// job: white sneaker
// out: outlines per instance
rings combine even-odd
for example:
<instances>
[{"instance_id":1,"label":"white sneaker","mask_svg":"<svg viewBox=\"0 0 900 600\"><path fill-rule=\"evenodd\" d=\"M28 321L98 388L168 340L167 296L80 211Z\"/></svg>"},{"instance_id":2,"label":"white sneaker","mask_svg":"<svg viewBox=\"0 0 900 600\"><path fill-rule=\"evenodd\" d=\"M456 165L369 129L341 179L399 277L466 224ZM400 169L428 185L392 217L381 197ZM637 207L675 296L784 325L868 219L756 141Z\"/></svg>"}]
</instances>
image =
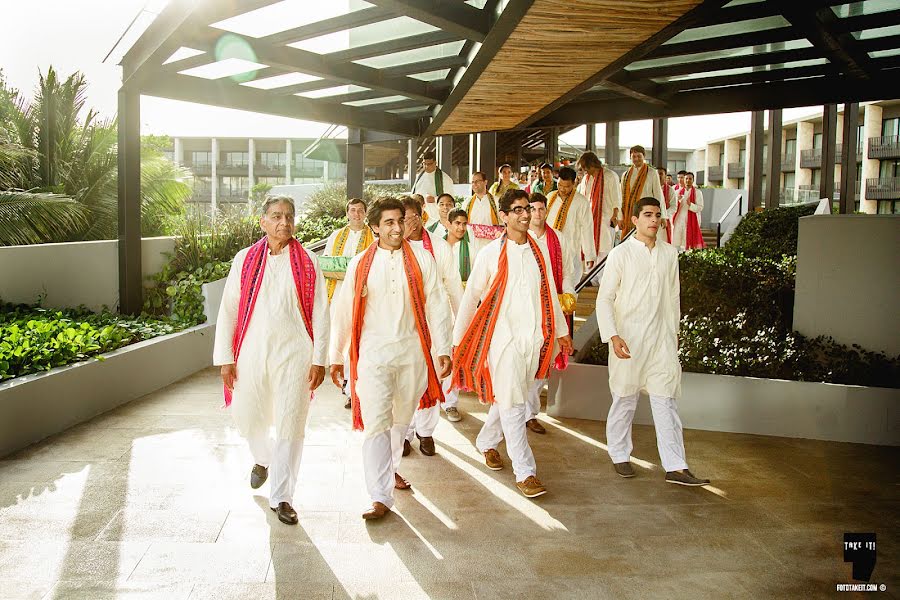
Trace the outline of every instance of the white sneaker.
<instances>
[{"instance_id":1,"label":"white sneaker","mask_svg":"<svg viewBox=\"0 0 900 600\"><path fill-rule=\"evenodd\" d=\"M448 421L453 422L457 422L461 421L461 416L456 407L451 407L446 410L446 417Z\"/></svg>"}]
</instances>

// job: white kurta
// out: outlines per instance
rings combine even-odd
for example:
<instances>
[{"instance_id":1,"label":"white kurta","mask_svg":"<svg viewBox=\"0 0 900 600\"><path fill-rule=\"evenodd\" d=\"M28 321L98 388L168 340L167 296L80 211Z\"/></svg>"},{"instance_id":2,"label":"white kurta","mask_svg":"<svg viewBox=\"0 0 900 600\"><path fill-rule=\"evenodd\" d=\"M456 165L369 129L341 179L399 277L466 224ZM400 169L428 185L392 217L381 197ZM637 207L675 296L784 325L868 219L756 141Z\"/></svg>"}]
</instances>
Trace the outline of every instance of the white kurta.
<instances>
[{"instance_id":1,"label":"white kurta","mask_svg":"<svg viewBox=\"0 0 900 600\"><path fill-rule=\"evenodd\" d=\"M615 207L621 212L622 203L621 196L621 185L618 177L615 172L609 169L602 168L603 178L603 197L601 222L594 225L600 229L600 256L607 254L612 248L614 244L615 230L610 224ZM587 172L576 190L587 199L590 207L591 193L595 178Z\"/></svg>"},{"instance_id":2,"label":"white kurta","mask_svg":"<svg viewBox=\"0 0 900 600\"><path fill-rule=\"evenodd\" d=\"M430 173L422 171L417 179L413 188L412 193L416 194L420 194L424 197L431 196L437 196L435 181L435 177L437 170ZM448 174L442 172L443 193L453 194L453 190L454 182ZM434 204L436 212L436 202L430 204ZM429 209L429 216L431 216L431 212ZM435 217L438 215L435 211Z\"/></svg>"},{"instance_id":3,"label":"white kurta","mask_svg":"<svg viewBox=\"0 0 900 600\"><path fill-rule=\"evenodd\" d=\"M560 243L562 258L562 287L563 293L567 293L575 295L574 287L577 282L574 279L574 257L570 247L566 239L556 232ZM530 229L529 234L536 240L544 254L549 258L549 247L547 238L546 229L552 228L547 224L543 235L538 236L536 232Z\"/></svg>"},{"instance_id":4,"label":"white kurta","mask_svg":"<svg viewBox=\"0 0 900 600\"><path fill-rule=\"evenodd\" d=\"M664 199L662 190L658 175L655 169L651 165L647 164L648 172L641 193L637 198L638 199L645 197L654 197L662 203ZM635 170L632 164L621 178L620 193L624 203L625 194L624 193L624 182L629 173ZM632 175L630 182L633 186L637 179L637 175Z\"/></svg>"},{"instance_id":5,"label":"white kurta","mask_svg":"<svg viewBox=\"0 0 900 600\"><path fill-rule=\"evenodd\" d=\"M357 231L351 229L349 233L340 256L351 258L356 255L361 236L364 234L364 229ZM339 228L331 233L326 242L325 248L323 252L323 256L338 256L336 245L337 237L344 228ZM333 298L337 296L343 284L342 280L337 280L334 293Z\"/></svg>"},{"instance_id":6,"label":"white kurta","mask_svg":"<svg viewBox=\"0 0 900 600\"><path fill-rule=\"evenodd\" d=\"M673 398L679 396L681 371L678 355L678 334L680 318L680 294L677 249L666 243L656 243L652 250L634 237L611 250L603 272L597 297L596 312L602 341L609 342L614 335L620 336L628 346L632 358L619 360L609 345L609 382L611 391L618 396L630 396L643 390L652 395Z\"/></svg>"},{"instance_id":7,"label":"white kurta","mask_svg":"<svg viewBox=\"0 0 900 600\"><path fill-rule=\"evenodd\" d=\"M594 262L597 258L594 245L593 230L594 225L591 210L590 202L585 196L574 190L575 196L568 211L565 224L558 230L566 240L574 256L573 260L575 277L580 278L583 271L581 261ZM563 203L562 199L557 195L548 208L547 225L555 227L557 217L560 213Z\"/></svg>"},{"instance_id":8,"label":"white kurta","mask_svg":"<svg viewBox=\"0 0 900 600\"><path fill-rule=\"evenodd\" d=\"M488 351L487 359L497 403L506 408L525 403L539 365L539 356L543 338L541 326L541 299L540 295L541 275L530 245L507 242L506 247L508 266L508 278L505 292L499 308L499 314ZM453 332L454 347L459 344L475 313L479 303L490 288L497 273L502 240L494 240L478 256L467 284ZM544 252L555 320L554 338L568 335L568 327L559 304L548 253Z\"/></svg>"},{"instance_id":9,"label":"white kurta","mask_svg":"<svg viewBox=\"0 0 900 600\"><path fill-rule=\"evenodd\" d=\"M479 252L493 240L476 238L472 225L476 224L493 225L492 217L491 200L492 196L488 193L479 197L477 195L468 216L468 231L470 238L470 250L473 261ZM464 203L464 208L467 208L471 198ZM498 225L502 225L502 221L499 220L499 212L497 213Z\"/></svg>"},{"instance_id":10,"label":"white kurta","mask_svg":"<svg viewBox=\"0 0 900 600\"><path fill-rule=\"evenodd\" d=\"M463 245L461 241L451 245L448 241L453 254L453 263L456 267L458 272L460 273L460 278L462 275L460 268L460 254ZM468 262L469 272L471 273L473 262L473 256L471 242L469 242L469 255ZM472 237L470 233L470 238L470 241Z\"/></svg>"},{"instance_id":11,"label":"white kurta","mask_svg":"<svg viewBox=\"0 0 900 600\"><path fill-rule=\"evenodd\" d=\"M274 423L277 439L303 439L309 400L308 374L311 365L326 366L329 334L328 303L324 280L314 254L304 249L315 264L316 280L313 320L314 343L309 337L298 304L298 299L291 269L289 252L286 248L280 255L268 255L261 287L237 362L237 374L231 411L239 430L246 437L265 431ZM240 296L240 271L249 249L243 249L235 256L225 287L217 320L213 365L233 364L232 342L237 320Z\"/></svg>"},{"instance_id":12,"label":"white kurta","mask_svg":"<svg viewBox=\"0 0 900 600\"><path fill-rule=\"evenodd\" d=\"M672 244L679 249L684 249L686 246L686 235L688 211L693 212L697 214L698 224L699 224L704 204L702 193L699 189L695 188L695 201L693 204L689 203L689 190L683 190L683 194L677 198L678 205L685 204L678 212L673 224L673 233ZM673 216L676 211L672 210Z\"/></svg>"},{"instance_id":13,"label":"white kurta","mask_svg":"<svg viewBox=\"0 0 900 600\"><path fill-rule=\"evenodd\" d=\"M430 220L425 228L432 236L441 238L442 239L447 235L447 229L444 225L439 219L439 214L434 220Z\"/></svg>"},{"instance_id":14,"label":"white kurta","mask_svg":"<svg viewBox=\"0 0 900 600\"><path fill-rule=\"evenodd\" d=\"M451 309L454 315L458 311L463 295L463 287L457 264L454 260L454 254L449 244L443 239L429 233L431 241L439 280L449 300ZM412 246L430 254L424 247L424 241L407 240Z\"/></svg>"},{"instance_id":15,"label":"white kurta","mask_svg":"<svg viewBox=\"0 0 900 600\"><path fill-rule=\"evenodd\" d=\"M415 324L401 250L391 251L378 247L366 282L367 304L360 340L357 389L367 438L386 431L394 425L408 426L427 386L426 363ZM441 284L434 259L426 251L413 247L413 251L421 269L426 300L425 311L434 350L438 355L450 355L451 318L449 300ZM354 294L352 286L345 286L336 299L329 355L332 364L342 364L350 346ZM347 281L354 281L362 254L351 260L346 276Z\"/></svg>"},{"instance_id":16,"label":"white kurta","mask_svg":"<svg viewBox=\"0 0 900 600\"><path fill-rule=\"evenodd\" d=\"M666 227L660 226L657 232L657 240L663 242L668 242L668 238L667 229L672 227L671 221L669 221L670 217L674 214L674 209L677 198L673 186L661 186L661 188L664 199L661 203L661 218L667 220ZM666 207L673 207L671 211Z\"/></svg>"}]
</instances>

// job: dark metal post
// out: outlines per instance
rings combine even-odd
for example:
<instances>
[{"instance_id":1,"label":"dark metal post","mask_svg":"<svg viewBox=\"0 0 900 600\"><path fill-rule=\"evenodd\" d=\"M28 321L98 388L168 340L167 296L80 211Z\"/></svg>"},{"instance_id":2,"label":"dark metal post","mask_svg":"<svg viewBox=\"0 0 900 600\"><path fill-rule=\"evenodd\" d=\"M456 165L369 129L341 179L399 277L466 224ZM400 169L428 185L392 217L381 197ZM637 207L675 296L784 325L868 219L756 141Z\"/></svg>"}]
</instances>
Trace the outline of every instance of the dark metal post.
<instances>
[{"instance_id":1,"label":"dark metal post","mask_svg":"<svg viewBox=\"0 0 900 600\"><path fill-rule=\"evenodd\" d=\"M545 131L544 145L545 147L545 161L556 167L556 163L559 159L559 153L558 140L559 132L557 128L550 128Z\"/></svg>"},{"instance_id":2,"label":"dark metal post","mask_svg":"<svg viewBox=\"0 0 900 600\"><path fill-rule=\"evenodd\" d=\"M834 198L834 178L837 114L837 104L826 104L823 108L822 155L820 189L820 198L827 198L833 202Z\"/></svg>"},{"instance_id":3,"label":"dark metal post","mask_svg":"<svg viewBox=\"0 0 900 600\"><path fill-rule=\"evenodd\" d=\"M840 214L851 214L855 209L855 197L858 189L857 156L859 116L859 103L853 102L844 104L842 145L843 151L841 165L840 192Z\"/></svg>"},{"instance_id":4,"label":"dark metal post","mask_svg":"<svg viewBox=\"0 0 900 600\"><path fill-rule=\"evenodd\" d=\"M762 203L763 152L764 140L764 111L752 111L751 116L750 147L747 152L749 163L748 204L748 212L754 212Z\"/></svg>"},{"instance_id":5,"label":"dark metal post","mask_svg":"<svg viewBox=\"0 0 900 600\"><path fill-rule=\"evenodd\" d=\"M586 151L592 152L596 153L596 123L586 123L586 140L585 145Z\"/></svg>"},{"instance_id":6,"label":"dark metal post","mask_svg":"<svg viewBox=\"0 0 900 600\"><path fill-rule=\"evenodd\" d=\"M362 131L357 128L348 129L347 146L347 198L362 198L365 174L364 165L364 145L362 142Z\"/></svg>"},{"instance_id":7,"label":"dark metal post","mask_svg":"<svg viewBox=\"0 0 900 600\"><path fill-rule=\"evenodd\" d=\"M119 309L122 314L138 315L142 309L141 197L140 171L140 93L122 88L118 94L118 240L119 278Z\"/></svg>"},{"instance_id":8,"label":"dark metal post","mask_svg":"<svg viewBox=\"0 0 900 600\"><path fill-rule=\"evenodd\" d=\"M668 118L657 118L653 120L652 151L651 164L657 168L667 168L668 122Z\"/></svg>"},{"instance_id":9,"label":"dark metal post","mask_svg":"<svg viewBox=\"0 0 900 600\"><path fill-rule=\"evenodd\" d=\"M606 122L605 162L607 165L618 165L620 161L619 152L619 121Z\"/></svg>"},{"instance_id":10,"label":"dark metal post","mask_svg":"<svg viewBox=\"0 0 900 600\"><path fill-rule=\"evenodd\" d=\"M437 137L437 148L438 168L443 172L451 176L452 160L452 135L446 135Z\"/></svg>"},{"instance_id":11,"label":"dark metal post","mask_svg":"<svg viewBox=\"0 0 900 600\"><path fill-rule=\"evenodd\" d=\"M767 181L766 200L766 209L777 208L780 202L781 158L782 126L782 109L769 110L768 141L768 158L766 172Z\"/></svg>"},{"instance_id":12,"label":"dark metal post","mask_svg":"<svg viewBox=\"0 0 900 600\"><path fill-rule=\"evenodd\" d=\"M497 169L496 154L497 136L496 132L485 132L477 134L478 160L478 169L486 174L489 184L498 179Z\"/></svg>"}]
</instances>

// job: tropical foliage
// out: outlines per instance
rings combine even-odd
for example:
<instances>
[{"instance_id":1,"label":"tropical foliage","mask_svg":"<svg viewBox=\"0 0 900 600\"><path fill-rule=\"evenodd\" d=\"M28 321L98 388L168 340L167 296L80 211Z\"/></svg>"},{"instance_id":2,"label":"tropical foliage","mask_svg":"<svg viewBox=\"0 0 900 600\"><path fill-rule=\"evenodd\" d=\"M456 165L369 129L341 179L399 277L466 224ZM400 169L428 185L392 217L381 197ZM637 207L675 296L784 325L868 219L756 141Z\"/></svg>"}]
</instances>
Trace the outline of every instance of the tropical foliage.
<instances>
[{"instance_id":1,"label":"tropical foliage","mask_svg":"<svg viewBox=\"0 0 900 600\"><path fill-rule=\"evenodd\" d=\"M113 239L117 234L117 129L115 120L103 120L95 110L86 108L86 81L83 74L76 73L63 80L51 66L41 77L34 98L30 99L0 83L0 189L9 191L0 196L0 245L62 241ZM142 155L141 182L142 227L144 235L166 234L173 218L184 213L184 203L191 195L190 174L164 158L151 144Z\"/></svg>"}]
</instances>

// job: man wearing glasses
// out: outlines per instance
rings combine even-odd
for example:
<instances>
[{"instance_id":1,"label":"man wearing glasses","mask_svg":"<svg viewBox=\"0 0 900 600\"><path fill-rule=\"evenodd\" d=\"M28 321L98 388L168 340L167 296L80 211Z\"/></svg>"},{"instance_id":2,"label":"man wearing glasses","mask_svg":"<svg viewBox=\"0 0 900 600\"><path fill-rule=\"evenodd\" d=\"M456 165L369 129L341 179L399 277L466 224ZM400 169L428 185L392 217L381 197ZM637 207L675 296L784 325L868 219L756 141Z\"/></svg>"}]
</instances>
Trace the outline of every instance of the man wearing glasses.
<instances>
[{"instance_id":1,"label":"man wearing glasses","mask_svg":"<svg viewBox=\"0 0 900 600\"><path fill-rule=\"evenodd\" d=\"M554 358L553 351L557 342L561 353L572 354L572 343L556 291L556 286L549 256L528 232L531 214L528 194L523 190L508 190L499 203L499 213L506 226L506 234L486 246L476 259L457 317L453 335L454 355L453 388L475 391L481 402L491 405L486 420L476 440L476 447L483 453L487 467L493 470L504 469L504 462L496 448L504 437L518 488L528 498L544 495L547 490L536 476L536 463L526 436L526 419L529 390L534 380L546 378Z\"/></svg>"}]
</instances>

